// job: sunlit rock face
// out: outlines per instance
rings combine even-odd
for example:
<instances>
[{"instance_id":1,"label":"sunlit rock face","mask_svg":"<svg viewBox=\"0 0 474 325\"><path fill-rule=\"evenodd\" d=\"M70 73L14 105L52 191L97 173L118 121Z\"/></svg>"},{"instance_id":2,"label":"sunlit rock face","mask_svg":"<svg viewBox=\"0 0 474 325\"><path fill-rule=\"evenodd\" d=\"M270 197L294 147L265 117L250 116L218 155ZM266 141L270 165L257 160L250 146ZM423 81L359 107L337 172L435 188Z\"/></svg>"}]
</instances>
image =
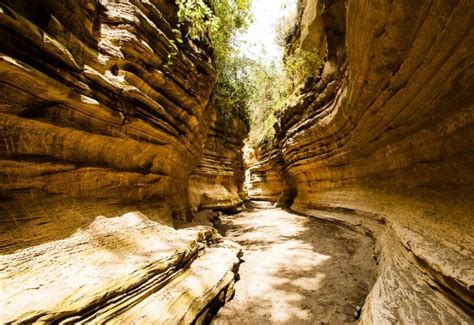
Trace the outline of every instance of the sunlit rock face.
<instances>
[{"instance_id":1,"label":"sunlit rock face","mask_svg":"<svg viewBox=\"0 0 474 325\"><path fill-rule=\"evenodd\" d=\"M249 180L248 197L254 200L265 200L273 202L276 202L286 187L282 171L282 163L281 152L277 149L275 144L271 142L267 142L256 148L253 154L255 162L249 167Z\"/></svg>"},{"instance_id":2,"label":"sunlit rock face","mask_svg":"<svg viewBox=\"0 0 474 325\"><path fill-rule=\"evenodd\" d=\"M150 220L142 214L135 212L112 218L98 217L89 226L62 240L53 241L0 256L0 266L2 270L1 285L0 323L102 323L125 324L135 323L186 324L207 319L212 309L230 299L235 279L234 271L239 262L237 256L240 252L240 247L232 242L224 241L213 227L202 227L177 230Z\"/></svg>"},{"instance_id":3,"label":"sunlit rock face","mask_svg":"<svg viewBox=\"0 0 474 325\"><path fill-rule=\"evenodd\" d=\"M210 113L208 103L215 81L215 72L206 53L194 44L177 42L176 7L172 1L89 1L50 0L46 1L2 1L0 9L0 30L2 54L0 61L0 124L1 140L0 182L2 234L1 246L27 245L56 235L66 236L78 227L86 225L98 214L115 215L128 211L139 203L142 211L149 207L149 216L156 218L173 213L175 217L184 217L188 209L188 181L190 173L199 161L206 138Z\"/></svg>"},{"instance_id":4,"label":"sunlit rock face","mask_svg":"<svg viewBox=\"0 0 474 325\"><path fill-rule=\"evenodd\" d=\"M474 82L473 60L474 40L472 17L474 10L470 1L439 1L435 3L420 1L306 1L300 3L300 24L290 43L292 49L311 45L315 50L324 51L321 67L315 67L316 77L305 85L299 104L286 110L279 118L274 149L263 149L268 153L260 165L268 164L254 179L272 178L285 180L289 176L295 195L291 208L297 211L343 223L377 238L377 259L379 263L379 277L366 301L360 319L366 324L380 324L400 322L417 323L469 323L472 319L474 304L474 223L473 219L474 201L474 126L473 100ZM275 150L282 156L281 162L269 160ZM283 170L278 178L272 175L278 169Z\"/></svg>"},{"instance_id":5,"label":"sunlit rock face","mask_svg":"<svg viewBox=\"0 0 474 325\"><path fill-rule=\"evenodd\" d=\"M198 165L194 168L189 180L189 187L190 203L195 211L205 209L234 209L242 204L245 195L243 193L243 185L245 177L245 171L243 161L242 149L244 145L243 141L247 136L249 127L242 117L240 117L236 110L226 108L224 103L219 103L219 100L214 100L210 107L213 107L209 132L204 146L203 153ZM218 111L227 112L226 115ZM219 108L220 105L224 106Z\"/></svg>"},{"instance_id":6,"label":"sunlit rock face","mask_svg":"<svg viewBox=\"0 0 474 325\"><path fill-rule=\"evenodd\" d=\"M0 270L0 323L21 322L95 322L176 324L206 321L214 308L229 299L233 290L234 272L240 248L232 244L223 242L213 229L192 228L178 231L173 229L173 219L189 219L193 215L189 198L189 180L191 173L201 160L203 148L208 146L209 127L216 112L209 102L217 77L205 47L188 41L180 42L174 1L57 0L27 1L4 0L0 2ZM230 165L239 164L239 144L224 149Z\"/></svg>"}]
</instances>

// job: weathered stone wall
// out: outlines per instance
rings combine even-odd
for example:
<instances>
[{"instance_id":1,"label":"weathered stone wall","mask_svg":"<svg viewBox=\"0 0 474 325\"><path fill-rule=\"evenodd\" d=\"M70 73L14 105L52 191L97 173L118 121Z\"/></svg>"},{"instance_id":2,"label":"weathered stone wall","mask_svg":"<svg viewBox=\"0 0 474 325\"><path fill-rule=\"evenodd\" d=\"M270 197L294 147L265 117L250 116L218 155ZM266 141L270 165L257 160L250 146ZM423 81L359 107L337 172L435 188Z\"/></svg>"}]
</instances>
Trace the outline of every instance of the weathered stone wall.
<instances>
[{"instance_id":1,"label":"weathered stone wall","mask_svg":"<svg viewBox=\"0 0 474 325\"><path fill-rule=\"evenodd\" d=\"M378 238L379 278L367 300L362 315L362 320L371 324L389 323L403 320L407 322L451 323L472 321L474 302L474 223L473 218L474 198L474 98L474 61L473 4L468 1L308 1L300 8L318 11L311 13L300 12L300 25L292 40L293 47L312 42L315 50L326 49L321 67L315 67L318 75L306 85L298 105L288 108L279 118L275 146L270 152L279 151L283 160L269 163L264 169L272 172L258 178L278 178L271 174L280 169L282 181L288 174L296 196L291 208L303 213L333 220ZM323 31L325 35L311 36L312 30ZM302 38L312 36L312 41L308 43ZM317 44L316 39L327 44Z\"/></svg>"},{"instance_id":2,"label":"weathered stone wall","mask_svg":"<svg viewBox=\"0 0 474 325\"><path fill-rule=\"evenodd\" d=\"M216 79L214 68L204 46L187 41L178 43L177 10L174 1L152 0L42 0L26 1L6 0L0 2L0 268L0 323L106 323L206 323L216 309L231 298L239 262L240 248L233 243L224 241L213 227L203 226L176 230L172 218L187 219L193 216L189 197L190 175L199 162L206 161L212 140L223 135L219 126L209 127L216 113L210 102ZM225 160L228 174L210 167L206 172L206 177L214 176L229 187L242 181L229 171L241 162L237 138L228 141L220 140L216 154L226 154L214 163L219 164ZM206 190L214 185L210 180L199 185ZM237 123L234 133L247 132Z\"/></svg>"},{"instance_id":3,"label":"weathered stone wall","mask_svg":"<svg viewBox=\"0 0 474 325\"><path fill-rule=\"evenodd\" d=\"M85 226L97 215L116 215L138 208L157 220L172 214L179 219L189 213L188 198L188 178L201 157L212 111L208 104L216 76L205 50L190 42L180 43L175 40L180 33L176 28L176 6L171 1L71 1L67 0L23 1L5 0L0 5L0 36L1 40L0 79L0 196L1 246L17 247L68 235L81 226Z\"/></svg>"},{"instance_id":4,"label":"weathered stone wall","mask_svg":"<svg viewBox=\"0 0 474 325\"><path fill-rule=\"evenodd\" d=\"M243 185L245 177L245 171L243 163L242 149L244 145L243 140L248 135L248 125L239 115L236 110L227 109L229 116L225 117L215 109L213 109L211 125L207 139L204 146L203 155L198 165L194 168L189 180L190 186L189 190L190 202L194 210L211 209L234 209L242 204L244 198L243 189ZM224 105L216 101L212 106Z\"/></svg>"},{"instance_id":5,"label":"weathered stone wall","mask_svg":"<svg viewBox=\"0 0 474 325\"><path fill-rule=\"evenodd\" d=\"M249 184L248 195L250 199L257 200L265 200L273 202L276 202L286 187L285 181L283 175L282 169L283 163L280 150L276 149L277 145L271 142L267 142L255 148L254 157L255 161L249 168Z\"/></svg>"}]
</instances>

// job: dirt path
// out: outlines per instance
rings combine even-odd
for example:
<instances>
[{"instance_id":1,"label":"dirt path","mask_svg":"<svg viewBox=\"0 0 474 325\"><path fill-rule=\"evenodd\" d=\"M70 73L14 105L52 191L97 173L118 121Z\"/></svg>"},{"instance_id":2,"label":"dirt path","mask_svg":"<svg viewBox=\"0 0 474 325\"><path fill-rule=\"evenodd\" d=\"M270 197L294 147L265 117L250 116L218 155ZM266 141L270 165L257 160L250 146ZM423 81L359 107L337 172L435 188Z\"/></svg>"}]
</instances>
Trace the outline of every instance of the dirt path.
<instances>
[{"instance_id":1,"label":"dirt path","mask_svg":"<svg viewBox=\"0 0 474 325\"><path fill-rule=\"evenodd\" d=\"M294 214L275 208L257 208L252 211L224 217L220 229L224 236L241 244L244 249L243 263L240 267L240 280L236 284L236 294L233 300L224 306L213 320L213 324L336 324L356 321L354 314L357 306L361 306L372 284L375 266L372 256L373 243L369 238L323 221Z\"/></svg>"}]
</instances>

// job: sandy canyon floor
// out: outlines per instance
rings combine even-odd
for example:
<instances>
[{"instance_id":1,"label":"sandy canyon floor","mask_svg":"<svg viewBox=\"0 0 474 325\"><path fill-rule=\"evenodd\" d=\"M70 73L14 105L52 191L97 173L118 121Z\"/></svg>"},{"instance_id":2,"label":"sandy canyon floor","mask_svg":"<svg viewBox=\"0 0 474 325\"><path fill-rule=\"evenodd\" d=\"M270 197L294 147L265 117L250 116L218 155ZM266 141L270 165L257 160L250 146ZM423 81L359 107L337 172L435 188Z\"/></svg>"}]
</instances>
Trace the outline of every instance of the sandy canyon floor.
<instances>
[{"instance_id":1,"label":"sandy canyon floor","mask_svg":"<svg viewBox=\"0 0 474 325\"><path fill-rule=\"evenodd\" d=\"M242 245L244 249L243 262L240 266L240 279L236 284L235 298L222 308L213 320L214 324L335 324L355 322L357 306L362 307L365 298L374 280L375 261L373 257L373 242L369 238L325 221L298 215L260 203L253 203L253 209L233 216L223 216L219 229L223 236Z\"/></svg>"}]
</instances>

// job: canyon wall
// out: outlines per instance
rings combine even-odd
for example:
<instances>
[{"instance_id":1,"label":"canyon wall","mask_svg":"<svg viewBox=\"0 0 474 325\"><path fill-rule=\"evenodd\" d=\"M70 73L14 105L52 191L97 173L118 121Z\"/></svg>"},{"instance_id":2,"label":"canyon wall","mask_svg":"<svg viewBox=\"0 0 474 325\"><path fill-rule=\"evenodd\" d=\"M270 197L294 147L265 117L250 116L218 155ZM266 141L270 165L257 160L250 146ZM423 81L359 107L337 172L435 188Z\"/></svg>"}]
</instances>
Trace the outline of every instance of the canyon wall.
<instances>
[{"instance_id":1,"label":"canyon wall","mask_svg":"<svg viewBox=\"0 0 474 325\"><path fill-rule=\"evenodd\" d=\"M240 115L237 110L231 110L221 101L214 99L211 105L221 108L212 110L210 129L204 148L202 157L198 164L193 170L189 180L189 187L190 203L194 211L203 209L226 210L231 211L241 205L245 196L243 192L243 188L245 177L242 149L244 145L243 140L247 136L249 129L248 123ZM224 116L223 110L229 113Z\"/></svg>"},{"instance_id":2,"label":"canyon wall","mask_svg":"<svg viewBox=\"0 0 474 325\"><path fill-rule=\"evenodd\" d=\"M178 42L181 32L177 29L176 6L169 1L85 1L49 0L45 1L2 1L0 16L1 49L0 102L0 166L0 215L2 227L0 246L15 248L69 235L77 228L89 224L96 215L116 215L137 209L157 220L170 224L169 215L182 219L192 218L188 189L191 172L195 170L193 180L205 170L208 176L200 189L213 192L226 189L222 204L237 205L238 176L229 176L240 162L240 142L247 130L239 119L230 121L232 132L214 123L216 111L209 101L217 78L206 49L190 41ZM216 188L219 176L226 185ZM227 167L217 167L225 159ZM205 208L213 205L204 201Z\"/></svg>"},{"instance_id":3,"label":"canyon wall","mask_svg":"<svg viewBox=\"0 0 474 325\"><path fill-rule=\"evenodd\" d=\"M276 202L280 189L290 188L290 197L285 199L293 210L316 217L328 219L375 237L377 245L374 257L379 264L379 277L366 301L361 317L362 323L379 324L402 322L417 323L472 323L474 304L474 189L474 69L474 9L471 1L380 1L306 0L299 3L299 23L288 48L292 51L299 47L323 53L320 67L314 67L315 76L304 85L298 104L285 110L278 119L273 147L256 148L261 152L260 160L250 169L254 189Z\"/></svg>"},{"instance_id":4,"label":"canyon wall","mask_svg":"<svg viewBox=\"0 0 474 325\"><path fill-rule=\"evenodd\" d=\"M5 0L0 2L0 269L0 322L104 322L129 323L138 320L171 324L206 321L214 309L231 298L240 248L234 244L226 242L211 228L174 229L174 219L190 220L194 214L193 207L204 208L211 207L207 196L196 205L194 201L196 181L202 192L211 196L226 189L217 206L240 204L238 189L242 181L239 175L241 140L248 128L234 120L231 132L215 122L216 109L210 102L217 76L207 46L184 39L177 20L177 7L173 1L103 0L41 0L27 1Z\"/></svg>"},{"instance_id":5,"label":"canyon wall","mask_svg":"<svg viewBox=\"0 0 474 325\"><path fill-rule=\"evenodd\" d=\"M257 200L264 200L276 202L285 189L287 188L282 168L283 164L281 153L276 143L269 141L261 144L253 150L252 157L247 159L253 161L249 164L248 173L248 195L250 199Z\"/></svg>"}]
</instances>

